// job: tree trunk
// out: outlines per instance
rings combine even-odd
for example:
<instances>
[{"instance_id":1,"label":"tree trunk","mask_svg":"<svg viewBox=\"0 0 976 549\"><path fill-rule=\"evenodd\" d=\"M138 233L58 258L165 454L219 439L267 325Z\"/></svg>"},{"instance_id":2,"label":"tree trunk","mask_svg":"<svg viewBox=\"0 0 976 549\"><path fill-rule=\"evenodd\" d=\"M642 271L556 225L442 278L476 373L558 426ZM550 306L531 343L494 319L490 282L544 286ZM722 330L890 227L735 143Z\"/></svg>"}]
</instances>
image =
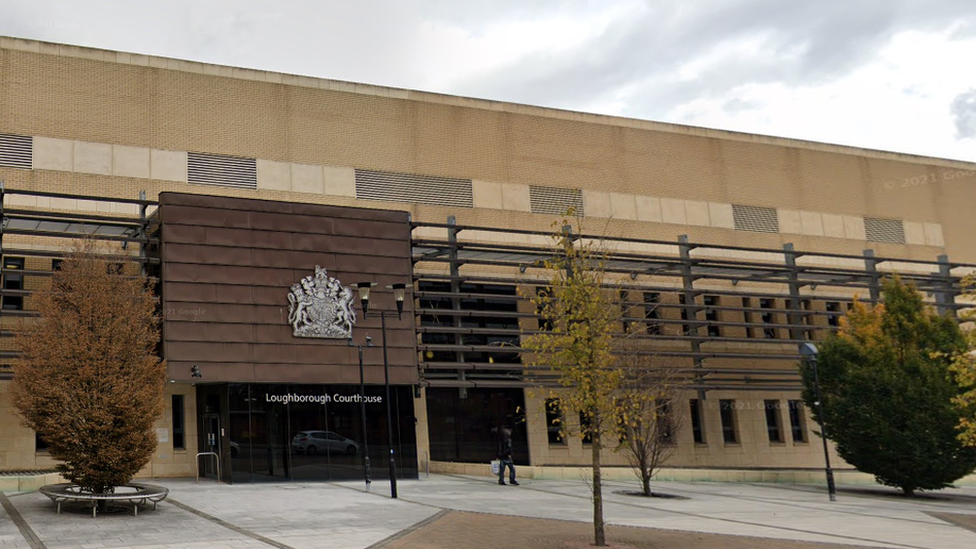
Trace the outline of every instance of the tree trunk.
<instances>
[{"instance_id":1,"label":"tree trunk","mask_svg":"<svg viewBox=\"0 0 976 549\"><path fill-rule=\"evenodd\" d=\"M593 483L592 487L594 511L593 519L594 529L594 545L600 547L606 546L605 535L605 529L603 513L602 488L602 476L600 456L601 443L600 434L600 430L598 427L592 435L592 441ZM600 418L594 418L593 425L600 426L599 422Z\"/></svg>"},{"instance_id":2,"label":"tree trunk","mask_svg":"<svg viewBox=\"0 0 976 549\"><path fill-rule=\"evenodd\" d=\"M641 445L638 460L638 464L642 486L642 494L647 497L651 496L650 485L651 476L649 471L647 450L645 445L641 441Z\"/></svg>"}]
</instances>

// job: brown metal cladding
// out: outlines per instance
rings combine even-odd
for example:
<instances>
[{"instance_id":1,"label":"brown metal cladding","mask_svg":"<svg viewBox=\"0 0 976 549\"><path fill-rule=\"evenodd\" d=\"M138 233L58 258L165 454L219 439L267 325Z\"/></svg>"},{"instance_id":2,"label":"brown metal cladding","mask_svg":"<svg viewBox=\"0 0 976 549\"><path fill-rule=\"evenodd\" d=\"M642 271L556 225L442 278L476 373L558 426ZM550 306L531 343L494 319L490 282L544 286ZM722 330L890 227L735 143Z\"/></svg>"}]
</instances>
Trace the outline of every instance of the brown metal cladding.
<instances>
[{"instance_id":1,"label":"brown metal cladding","mask_svg":"<svg viewBox=\"0 0 976 549\"><path fill-rule=\"evenodd\" d=\"M295 338L287 321L289 287L321 266L348 287L362 280L380 283L372 295L370 316L364 319L356 301L358 321L353 332L355 343L364 344L367 333L375 345L364 349L365 382L375 384L384 382L380 309L387 311L388 358L391 384L417 383L416 335L410 299L402 319L397 319L392 295L381 286L396 282L409 282L411 274L409 217L406 212L386 211L162 192L160 196L164 356L168 359L171 379L190 381L190 367L197 364L203 376L198 382L228 381L314 383L359 383L358 351L340 339Z\"/></svg>"}]
</instances>

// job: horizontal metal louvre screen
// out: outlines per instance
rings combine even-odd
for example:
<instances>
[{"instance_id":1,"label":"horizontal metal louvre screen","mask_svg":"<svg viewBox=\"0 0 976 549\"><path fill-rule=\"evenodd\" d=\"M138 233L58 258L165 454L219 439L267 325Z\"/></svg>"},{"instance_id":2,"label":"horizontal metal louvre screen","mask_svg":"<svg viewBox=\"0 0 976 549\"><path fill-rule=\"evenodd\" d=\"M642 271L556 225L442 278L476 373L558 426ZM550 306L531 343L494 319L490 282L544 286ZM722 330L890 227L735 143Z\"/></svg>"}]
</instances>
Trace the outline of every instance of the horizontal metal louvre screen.
<instances>
[{"instance_id":1,"label":"horizontal metal louvre screen","mask_svg":"<svg viewBox=\"0 0 976 549\"><path fill-rule=\"evenodd\" d=\"M585 215L582 194L582 190L529 185L531 213L558 215L566 215L571 208L575 215Z\"/></svg>"},{"instance_id":2,"label":"horizontal metal louvre screen","mask_svg":"<svg viewBox=\"0 0 976 549\"><path fill-rule=\"evenodd\" d=\"M25 169L29 170L32 169L33 138L29 136L25 136L0 133L0 167Z\"/></svg>"},{"instance_id":3,"label":"horizontal metal louvre screen","mask_svg":"<svg viewBox=\"0 0 976 549\"><path fill-rule=\"evenodd\" d=\"M905 240L904 228L902 220L868 217L864 217L865 230L867 241L874 242L904 244Z\"/></svg>"},{"instance_id":4,"label":"horizontal metal louvre screen","mask_svg":"<svg viewBox=\"0 0 976 549\"><path fill-rule=\"evenodd\" d=\"M362 199L438 205L469 208L473 208L473 193L471 180L388 172L362 170L356 169L355 173L356 193L357 198Z\"/></svg>"},{"instance_id":5,"label":"horizontal metal louvre screen","mask_svg":"<svg viewBox=\"0 0 976 549\"><path fill-rule=\"evenodd\" d=\"M777 210L773 208L737 205L733 204L732 207L733 211L734 229L736 230L767 233L779 233Z\"/></svg>"},{"instance_id":6,"label":"horizontal metal louvre screen","mask_svg":"<svg viewBox=\"0 0 976 549\"><path fill-rule=\"evenodd\" d=\"M257 189L257 179L256 160L252 158L222 155L197 153L189 152L187 156L187 177L189 183L247 189Z\"/></svg>"}]
</instances>

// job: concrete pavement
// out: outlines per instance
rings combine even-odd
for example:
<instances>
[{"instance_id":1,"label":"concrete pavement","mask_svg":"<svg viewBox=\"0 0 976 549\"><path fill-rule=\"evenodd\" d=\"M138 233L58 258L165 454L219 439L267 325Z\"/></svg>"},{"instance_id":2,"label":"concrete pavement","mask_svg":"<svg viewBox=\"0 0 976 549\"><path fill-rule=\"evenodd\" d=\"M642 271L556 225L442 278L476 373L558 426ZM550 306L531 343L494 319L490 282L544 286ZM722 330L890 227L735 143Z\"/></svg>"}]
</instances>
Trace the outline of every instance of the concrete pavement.
<instances>
[{"instance_id":1,"label":"concrete pavement","mask_svg":"<svg viewBox=\"0 0 976 549\"><path fill-rule=\"evenodd\" d=\"M389 499L389 484L378 480L367 494L361 482L223 485L208 481L157 479L150 482L170 487L170 496L156 511L146 510L137 517L121 514L93 517L84 513L55 513L48 499L37 493L7 495L0 516L0 548L108 548L170 549L181 548L260 548L299 549L323 547L352 549L435 545L403 545L406 536L423 537L424 528L437 524L441 533L457 527L457 547L472 547L464 536L472 530L471 521L444 518L454 511L533 519L590 522L592 511L588 487L582 480L520 480L521 486L499 486L493 478L434 475L428 478L399 482L399 500ZM622 493L637 489L636 483L609 482L605 490L605 518L612 525L850 545L920 549L971 549L976 543L976 521L976 488L951 489L908 501L887 489L841 489L836 503L829 502L823 489L808 486L663 482L654 484L659 492L681 498L641 498Z\"/></svg>"}]
</instances>

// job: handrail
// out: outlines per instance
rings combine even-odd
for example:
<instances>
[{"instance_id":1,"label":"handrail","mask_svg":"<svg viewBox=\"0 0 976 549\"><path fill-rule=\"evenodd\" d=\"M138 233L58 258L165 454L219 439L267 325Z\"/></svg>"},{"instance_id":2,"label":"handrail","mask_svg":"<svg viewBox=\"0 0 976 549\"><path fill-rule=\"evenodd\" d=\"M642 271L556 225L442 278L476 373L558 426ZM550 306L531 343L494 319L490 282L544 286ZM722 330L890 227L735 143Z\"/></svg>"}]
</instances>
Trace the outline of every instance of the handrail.
<instances>
[{"instance_id":1,"label":"handrail","mask_svg":"<svg viewBox=\"0 0 976 549\"><path fill-rule=\"evenodd\" d=\"M199 458L202 456L212 455L215 459L216 468L217 472L217 482L220 482L221 477L220 472L220 460L218 454L215 452L201 452L196 454L196 481L198 484L200 475L199 464Z\"/></svg>"}]
</instances>

